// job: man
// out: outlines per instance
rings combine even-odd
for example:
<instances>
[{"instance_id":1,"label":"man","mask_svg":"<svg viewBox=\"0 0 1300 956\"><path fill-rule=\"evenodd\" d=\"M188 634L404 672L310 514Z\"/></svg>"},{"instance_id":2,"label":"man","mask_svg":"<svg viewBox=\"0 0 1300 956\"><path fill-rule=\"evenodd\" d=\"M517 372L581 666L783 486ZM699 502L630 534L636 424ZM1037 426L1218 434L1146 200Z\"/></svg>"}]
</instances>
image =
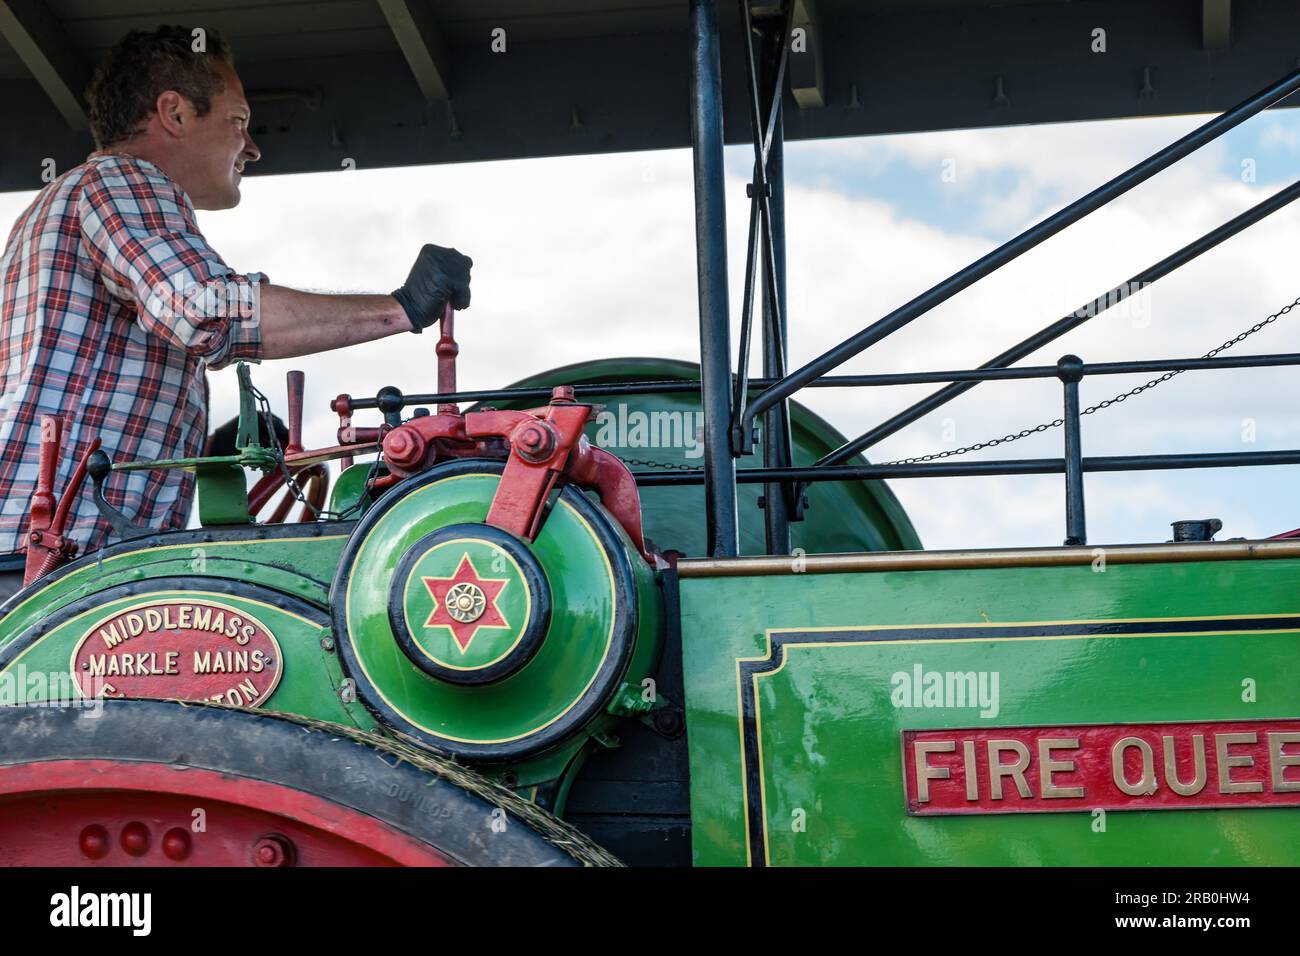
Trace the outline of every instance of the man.
<instances>
[{"instance_id":1,"label":"man","mask_svg":"<svg viewBox=\"0 0 1300 956\"><path fill-rule=\"evenodd\" d=\"M424 329L439 319L448 300L459 310L468 307L471 260L455 250L425 244L403 286L391 295L323 295L273 285L260 273L238 274L203 240L193 210L229 209L239 203L241 172L261 155L249 134L250 109L225 42L207 30L205 50L195 52L192 30L175 26L129 33L109 52L86 91L97 152L44 188L13 227L0 263L0 600L20 588L30 497L35 489L42 415L61 416L65 435L55 493L65 486L75 463L96 436L115 461L199 456L208 430L206 368L218 369L236 361L289 358ZM106 496L137 523L161 529L186 527L195 477L186 471L115 472ZM74 503L67 529L84 552L103 546L110 532L86 491Z\"/></svg>"}]
</instances>

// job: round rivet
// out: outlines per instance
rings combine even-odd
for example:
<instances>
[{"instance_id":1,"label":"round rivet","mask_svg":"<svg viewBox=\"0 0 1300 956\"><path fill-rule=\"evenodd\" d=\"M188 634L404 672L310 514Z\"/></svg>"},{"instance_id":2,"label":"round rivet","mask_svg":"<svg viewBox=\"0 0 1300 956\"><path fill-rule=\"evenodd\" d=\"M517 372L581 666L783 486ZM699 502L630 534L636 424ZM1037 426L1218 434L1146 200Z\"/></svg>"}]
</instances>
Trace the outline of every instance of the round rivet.
<instances>
[{"instance_id":1,"label":"round rivet","mask_svg":"<svg viewBox=\"0 0 1300 956\"><path fill-rule=\"evenodd\" d=\"M256 841L253 847L253 861L255 866L262 867L287 867L292 864L294 848L292 843L283 836L273 834L262 837Z\"/></svg>"},{"instance_id":2,"label":"round rivet","mask_svg":"<svg viewBox=\"0 0 1300 956\"><path fill-rule=\"evenodd\" d=\"M162 840L162 850L165 856L174 861L180 861L189 856L192 847L191 838L187 830L180 827L176 827L167 831Z\"/></svg>"},{"instance_id":3,"label":"round rivet","mask_svg":"<svg viewBox=\"0 0 1300 956\"><path fill-rule=\"evenodd\" d=\"M150 834L148 828L142 823L137 821L127 824L123 829L121 835L121 844L123 849L132 856L142 856L147 852L150 840Z\"/></svg>"},{"instance_id":4,"label":"round rivet","mask_svg":"<svg viewBox=\"0 0 1300 956\"><path fill-rule=\"evenodd\" d=\"M94 824L84 828L79 837L79 846L84 855L92 859L100 859L108 853L110 845L109 834L102 825Z\"/></svg>"}]
</instances>

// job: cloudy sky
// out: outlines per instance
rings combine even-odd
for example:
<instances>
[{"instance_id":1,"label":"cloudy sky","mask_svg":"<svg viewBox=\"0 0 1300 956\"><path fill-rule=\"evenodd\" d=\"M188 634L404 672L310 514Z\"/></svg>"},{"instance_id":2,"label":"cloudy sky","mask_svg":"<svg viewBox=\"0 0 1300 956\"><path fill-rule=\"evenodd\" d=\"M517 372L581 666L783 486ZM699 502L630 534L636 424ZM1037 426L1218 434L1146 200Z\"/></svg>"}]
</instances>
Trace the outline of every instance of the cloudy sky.
<instances>
[{"instance_id":1,"label":"cloudy sky","mask_svg":"<svg viewBox=\"0 0 1300 956\"><path fill-rule=\"evenodd\" d=\"M462 388L500 387L526 375L575 361L639 354L696 360L698 344L690 153L661 152L247 179L238 209L199 215L206 236L233 267L267 272L276 283L317 290L386 292L400 284L422 242L454 245L475 258L473 306L458 323ZM794 143L786 146L790 346L793 366L801 364L1205 120L1179 117ZM847 363L841 372L971 368L1288 184L1300 167L1300 113L1273 111L1256 118ZM1111 310L1027 360L1048 365L1068 351L1094 361L1199 355L1299 297L1300 207L1282 211L1150 288L1135 308ZM1084 419L1085 455L1300 448L1296 370L1189 372L1138 398ZM1227 537L1261 537L1300 526L1294 466L1210 471L1089 475L1086 482L1090 543L1167 540L1174 519L1220 517ZM1045 477L918 479L892 482L927 547L981 547L1059 544L1065 530L1062 479ZM283 406L283 372L294 367L307 371L307 444L331 444L336 423L327 401L340 391L369 395L387 383L409 392L434 389L434 338L403 336L255 370L254 380ZM887 461L968 444L1058 417L1059 384L1010 382L983 385L876 447L870 457ZM809 391L801 399L851 436L928 394L929 387ZM728 183L732 314L739 313L750 151L730 148ZM1299 308L1238 348L1242 352L1300 351ZM1059 429L971 458L1059 456ZM1082 383L1085 406L1140 383L1149 376L1109 376ZM234 369L212 374L215 423L235 413ZM32 194L0 194L0 220L13 221Z\"/></svg>"}]
</instances>

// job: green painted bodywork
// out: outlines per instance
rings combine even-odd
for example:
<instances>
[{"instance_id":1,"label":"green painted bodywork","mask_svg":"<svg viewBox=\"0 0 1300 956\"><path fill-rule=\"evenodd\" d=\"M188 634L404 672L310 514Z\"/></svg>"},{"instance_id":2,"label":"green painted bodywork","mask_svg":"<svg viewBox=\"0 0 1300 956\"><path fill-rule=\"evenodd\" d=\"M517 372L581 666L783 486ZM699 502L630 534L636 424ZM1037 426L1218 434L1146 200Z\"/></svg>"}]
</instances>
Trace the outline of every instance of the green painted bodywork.
<instances>
[{"instance_id":1,"label":"green painted bodywork","mask_svg":"<svg viewBox=\"0 0 1300 956\"><path fill-rule=\"evenodd\" d=\"M196 467L199 516L200 524L204 527L250 523L247 487L244 469L236 464L207 463Z\"/></svg>"},{"instance_id":2,"label":"green painted bodywork","mask_svg":"<svg viewBox=\"0 0 1300 956\"><path fill-rule=\"evenodd\" d=\"M1291 631L1000 639L981 638L979 627L992 624L1281 615L1297 613L1300 560L1275 559L1101 566L987 568L688 578L680 580L682 637L689 729L694 860L697 865L744 865L754 858L746 837L738 660L769 657L771 631L895 628L857 643L787 647L782 667L754 676L762 803L769 862L775 865L1262 865L1300 862L1300 809L1112 811L1099 820L1091 812L919 817L905 813L900 733L905 729L968 728L1300 717L1300 633ZM999 675L996 715L981 716L980 707L894 707L891 677L921 664L925 671L986 672ZM900 627L962 625L931 639L908 639Z\"/></svg>"},{"instance_id":3,"label":"green painted bodywork","mask_svg":"<svg viewBox=\"0 0 1300 956\"><path fill-rule=\"evenodd\" d=\"M545 570L551 592L552 614L548 635L536 655L520 672L485 686L462 686L443 682L424 673L407 658L392 635L387 607L398 561L425 534L448 525L483 522L499 481L497 473L455 475L414 490L388 511L368 533L353 563L345 597L349 633L363 669L393 708L429 734L457 742L483 744L510 742L532 734L563 716L586 691L613 645L615 598L610 559L585 520L563 498L551 512L540 534L529 546ZM638 594L631 596L641 606L640 638L652 653L657 648L662 627L657 582L642 558L632 561ZM636 556L624 537L625 553ZM637 681L648 673L634 673Z\"/></svg>"},{"instance_id":4,"label":"green painted bodywork","mask_svg":"<svg viewBox=\"0 0 1300 956\"><path fill-rule=\"evenodd\" d=\"M158 536L156 547L114 548L100 556L96 553L68 565L29 593L25 593L0 622L0 648L32 625L72 602L117 584L182 575L214 578L214 585L225 579L267 586L327 608L329 588L351 525L333 531L302 524L302 534L260 538L251 530L244 535L212 536L212 540L186 532Z\"/></svg>"},{"instance_id":5,"label":"green painted bodywork","mask_svg":"<svg viewBox=\"0 0 1300 956\"><path fill-rule=\"evenodd\" d=\"M586 427L586 435L593 444L621 457L633 471L658 471L669 467L701 469L703 445L695 430L703 424L698 394L688 392L644 395L582 395L580 401L605 405L604 413ZM812 553L907 550L921 548L921 542L897 499L882 481L847 482L820 482L807 488L810 505L805 520L791 525L793 547ZM640 488L646 536L660 547L695 556L707 553L703 487L696 485ZM661 358L623 358L577 364L540 373L510 387L593 385L624 382L699 381L699 365ZM808 408L791 401L793 464L808 465L845 442L846 438ZM764 486L744 483L736 488L741 528L741 554L766 554L762 511L757 505ZM525 408L544 405L546 400L511 402L492 401L494 407ZM761 435L753 457L741 462L742 467L757 467L764 461ZM859 455L847 464L867 464Z\"/></svg>"},{"instance_id":6,"label":"green painted bodywork","mask_svg":"<svg viewBox=\"0 0 1300 956\"><path fill-rule=\"evenodd\" d=\"M17 603L0 622L0 648L43 635L8 666L20 663L29 671L40 669L53 676L67 672L73 650L90 620L109 615L115 608L140 600L138 595L108 601L69 621L48 628L46 621L64 608L116 585L158 582L159 590L149 590L149 596L159 595L203 597L248 609L274 632L284 655L284 669L279 685L264 705L266 710L294 713L371 730L377 723L359 702L343 703L339 691L343 676L328 625L323 626L294 613L249 601L249 589L228 593L230 581L267 589L257 597L272 596L277 592L296 597L322 610L328 607L329 584L347 537L344 533L328 534L308 524L302 534L264 538L226 536L218 540L204 540L204 535L182 532L161 536L156 540L183 539L182 543L127 549L79 560ZM166 586L177 578L211 580L211 591L197 584L178 591Z\"/></svg>"},{"instance_id":7,"label":"green painted bodywork","mask_svg":"<svg viewBox=\"0 0 1300 956\"><path fill-rule=\"evenodd\" d=\"M1300 718L1300 630L1144 634L1141 621L1296 615L1300 557L1175 563L798 573L681 578L678 582L694 858L699 865L1020 864L1146 865L1275 864L1300 862L1300 808L1029 813L970 816L908 816L905 805L901 735L906 730ZM283 654L282 679L263 707L385 733L344 676L340 636L330 626L331 589L355 523L337 520L267 529L248 524L243 475L229 458L175 463L199 471L201 517L213 530L161 534L80 559L9 603L0 624L4 668L66 675L74 648L93 622L142 597L120 592L94 605L96 594L124 585L160 598L202 597L250 611L274 633ZM582 693L599 667L613 611L607 555L575 505L560 498L531 548L544 570L553 604L550 631L536 657L499 684L468 688L438 681L412 665L394 641L387 621L390 586L398 560L425 534L450 524L483 522L500 478L487 467L405 490L359 551L346 611L365 669L393 707L444 737L482 743L510 740L554 719ZM643 679L655 677L665 626L664 582L615 524L619 555L630 562L639 625L631 661L595 718L546 752L512 764L486 764L480 769L528 792L544 791L559 811L581 763L597 747L617 747L620 721L650 719L653 708L682 703L644 696ZM901 551L920 547L915 533L887 487L877 481L814 484L808 520L795 526L795 545L809 552ZM699 406L694 394L606 398L606 416L588 426L588 438L644 469L635 459L698 467L697 445L683 437ZM698 554L705 548L701 490L687 487L642 490L646 533L662 547ZM997 674L997 706L895 707L895 675L922 671ZM695 365L639 358L548 371L523 385L695 379ZM795 463L809 463L844 441L832 428L794 404ZM1010 624L1137 621L1122 635L1015 636ZM362 517L372 504L363 494L370 462L348 468L334 487L330 508ZM757 486L740 486L745 553L763 551ZM251 393L244 395L238 465L262 468L267 450L251 445ZM654 415L678 430L676 443L648 444ZM778 662L772 637L785 641Z\"/></svg>"},{"instance_id":8,"label":"green painted bodywork","mask_svg":"<svg viewBox=\"0 0 1300 956\"><path fill-rule=\"evenodd\" d=\"M355 509L354 517L362 513L373 503L373 499L364 491L371 472L371 462L352 465L342 471L336 479L331 489L328 510L336 515ZM381 465L375 469L375 476L379 477L387 474L387 469Z\"/></svg>"},{"instance_id":9,"label":"green painted bodywork","mask_svg":"<svg viewBox=\"0 0 1300 956\"><path fill-rule=\"evenodd\" d=\"M269 699L266 709L303 715L369 730L375 722L357 706L349 708L341 703L338 690L342 677L336 656L324 650L320 642L330 636L330 628L317 625L301 616L240 595L222 595L217 599L256 618L275 635L283 656L282 679ZM68 671L72 650L92 623L141 600L140 594L98 604L55 628L16 659L11 666L55 676ZM152 591L142 597L158 600L193 597L200 593L190 589ZM332 693L322 693L328 687Z\"/></svg>"},{"instance_id":10,"label":"green painted bodywork","mask_svg":"<svg viewBox=\"0 0 1300 956\"><path fill-rule=\"evenodd\" d=\"M91 618L98 621L118 607L141 599L138 594L104 601L71 621L47 623L64 608L122 584L148 588L150 596L201 597L243 607L248 604L240 586L253 586L306 601L328 619L331 587L354 523L333 521L281 527L274 533L249 525L242 472L237 495L230 479L232 463L222 458L180 463L199 472L200 516L217 524L212 532L172 532L137 543L120 544L67 566L11 603L0 623L0 650L17 641L24 650L4 666L47 674L46 686L56 688ZM536 543L562 611L552 619L567 639L545 641L537 659L498 688L452 688L420 674L410 686L410 666L395 674L397 692L420 698L414 709L429 719L473 735L472 725L542 719L584 687L584 673L593 669L597 647L589 635L606 628L610 609L599 595L609 590L609 579L586 573L605 560L590 534L582 531L571 506L557 507ZM384 728L346 685L332 627L266 606L262 601L256 614L278 638L285 659L282 680L262 707L381 732ZM590 746L617 746L616 724L635 710L619 692L585 730L546 753L515 764L495 765L484 771L523 787L559 780L557 808ZM658 576L636 553L629 539L618 529L622 552L633 568L639 624L637 642L624 677L632 687L654 672L664 629ZM482 521L499 479L491 474L458 485L456 500L423 516L410 514L425 531L445 521ZM335 487L330 507L363 515L372 502L362 499L369 462L350 467ZM181 577L189 582L183 591L167 587Z\"/></svg>"}]
</instances>

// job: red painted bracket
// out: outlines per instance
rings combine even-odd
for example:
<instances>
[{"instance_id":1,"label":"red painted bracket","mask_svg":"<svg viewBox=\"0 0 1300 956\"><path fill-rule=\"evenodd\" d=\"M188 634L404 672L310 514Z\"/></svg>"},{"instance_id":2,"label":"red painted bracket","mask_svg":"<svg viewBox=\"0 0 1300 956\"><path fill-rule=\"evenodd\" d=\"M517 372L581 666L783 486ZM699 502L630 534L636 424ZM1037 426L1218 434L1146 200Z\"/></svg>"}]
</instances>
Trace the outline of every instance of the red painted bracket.
<instances>
[{"instance_id":1,"label":"red painted bracket","mask_svg":"<svg viewBox=\"0 0 1300 956\"><path fill-rule=\"evenodd\" d=\"M551 406L527 411L487 411L470 413L465 416L465 430L468 435L481 438L502 437L508 441L511 450L486 522L532 541L540 530L546 500L554 487L591 413L591 406L572 403L572 390L555 389Z\"/></svg>"},{"instance_id":2,"label":"red painted bracket","mask_svg":"<svg viewBox=\"0 0 1300 956\"><path fill-rule=\"evenodd\" d=\"M390 475L374 480L373 487L379 490L426 470L443 461L460 457L506 458L505 468L485 522L528 540L534 540L545 520L547 499L560 481L595 490L606 508L627 533L637 550L653 568L661 565L647 549L644 539L638 488L627 466L613 454L591 446L582 433L595 408L575 401L572 387L563 386L553 389L550 405L525 411L487 409L462 415L454 403L439 404L437 415L422 415L391 429L358 429L351 425L351 399L340 394L331 405L340 415L339 442L379 440ZM449 304L441 320L442 335L438 343L438 395L456 392L456 357L459 351L454 339L453 311Z\"/></svg>"},{"instance_id":3,"label":"red painted bracket","mask_svg":"<svg viewBox=\"0 0 1300 956\"><path fill-rule=\"evenodd\" d=\"M68 515L86 477L88 458L102 446L99 437L93 440L79 461L56 505L53 487L62 445L62 420L56 416L42 415L37 488L30 503L30 521L24 578L25 587L52 571L76 554L77 545L64 535Z\"/></svg>"},{"instance_id":4,"label":"red painted bracket","mask_svg":"<svg viewBox=\"0 0 1300 956\"><path fill-rule=\"evenodd\" d=\"M658 565L645 546L638 490L631 473L621 459L590 444L582 433L593 412L593 406L575 403L571 386L555 387L550 406L523 412L493 410L465 415L465 433L472 437L504 436L511 447L506 467L486 521L529 540L534 540L544 519L546 500L561 479L596 491L605 507L627 532L638 552L653 566Z\"/></svg>"},{"instance_id":5,"label":"red painted bracket","mask_svg":"<svg viewBox=\"0 0 1300 956\"><path fill-rule=\"evenodd\" d=\"M633 476L624 463L612 454L589 444L582 431L593 413L593 406L574 402L572 387L555 388L550 405L525 411L487 410L460 415L446 413L415 418L383 434L382 449L391 476L377 481L376 486L387 486L451 458L476 456L507 459L505 469L485 522L530 541L535 539L545 518L547 498L562 480L595 490L608 511L626 531L639 552L653 566L658 566L644 542L639 495Z\"/></svg>"}]
</instances>

